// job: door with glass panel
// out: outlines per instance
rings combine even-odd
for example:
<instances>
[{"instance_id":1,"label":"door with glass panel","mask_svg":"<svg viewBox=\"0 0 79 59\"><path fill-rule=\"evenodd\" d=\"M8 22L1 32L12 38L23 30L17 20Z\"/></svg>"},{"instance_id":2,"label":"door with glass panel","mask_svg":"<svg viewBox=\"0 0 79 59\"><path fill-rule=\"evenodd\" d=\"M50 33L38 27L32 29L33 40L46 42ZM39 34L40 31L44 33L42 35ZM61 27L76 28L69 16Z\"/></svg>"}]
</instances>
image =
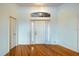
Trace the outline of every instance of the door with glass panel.
<instances>
[{"instance_id":1,"label":"door with glass panel","mask_svg":"<svg viewBox=\"0 0 79 59\"><path fill-rule=\"evenodd\" d=\"M49 39L49 21L32 21L32 35L31 44L47 44Z\"/></svg>"}]
</instances>

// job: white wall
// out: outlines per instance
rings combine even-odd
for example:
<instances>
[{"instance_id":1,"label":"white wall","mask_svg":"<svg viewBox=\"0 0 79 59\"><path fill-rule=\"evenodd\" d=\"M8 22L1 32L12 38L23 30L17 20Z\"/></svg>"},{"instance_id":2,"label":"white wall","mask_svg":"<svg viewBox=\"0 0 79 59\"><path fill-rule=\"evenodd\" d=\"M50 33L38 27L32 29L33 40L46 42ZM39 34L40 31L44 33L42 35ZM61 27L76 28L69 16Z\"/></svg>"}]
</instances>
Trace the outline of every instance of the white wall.
<instances>
[{"instance_id":1,"label":"white wall","mask_svg":"<svg viewBox=\"0 0 79 59\"><path fill-rule=\"evenodd\" d=\"M77 39L78 41L77 34L77 24L78 16L79 10L78 12L79 8L79 4L63 4L60 8L59 6L58 17L57 16L58 20L57 23L58 21L57 27L58 31L57 29L57 40L58 38L57 43L59 44L69 48L73 50L78 51L77 43L78 45Z\"/></svg>"},{"instance_id":2,"label":"white wall","mask_svg":"<svg viewBox=\"0 0 79 59\"><path fill-rule=\"evenodd\" d=\"M29 22L28 13L29 9L27 8L28 9L22 8L17 9L20 11L18 11L19 13L19 18L18 23L19 27L18 32L19 30L18 35L18 44L29 44L30 39L29 35L30 37L30 26ZM27 11L27 12L26 13L26 11Z\"/></svg>"},{"instance_id":3,"label":"white wall","mask_svg":"<svg viewBox=\"0 0 79 59\"><path fill-rule=\"evenodd\" d=\"M14 4L0 4L0 55L5 55L9 50L8 51L9 47L9 42L8 44L9 40L9 16L12 16L16 18L16 14L17 16L16 11L16 5Z\"/></svg>"}]
</instances>

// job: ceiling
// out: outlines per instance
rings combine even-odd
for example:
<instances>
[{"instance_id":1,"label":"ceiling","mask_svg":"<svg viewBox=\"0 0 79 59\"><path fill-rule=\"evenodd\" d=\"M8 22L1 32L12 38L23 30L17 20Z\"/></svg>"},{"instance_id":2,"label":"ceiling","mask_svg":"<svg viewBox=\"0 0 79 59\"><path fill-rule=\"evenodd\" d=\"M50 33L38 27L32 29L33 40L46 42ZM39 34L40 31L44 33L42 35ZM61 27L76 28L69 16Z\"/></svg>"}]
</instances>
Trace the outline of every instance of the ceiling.
<instances>
[{"instance_id":1,"label":"ceiling","mask_svg":"<svg viewBox=\"0 0 79 59\"><path fill-rule=\"evenodd\" d=\"M33 7L31 6L36 7L41 6L45 6L52 7L50 6L54 7L57 7L62 5L64 3L17 3L18 6L23 7Z\"/></svg>"}]
</instances>

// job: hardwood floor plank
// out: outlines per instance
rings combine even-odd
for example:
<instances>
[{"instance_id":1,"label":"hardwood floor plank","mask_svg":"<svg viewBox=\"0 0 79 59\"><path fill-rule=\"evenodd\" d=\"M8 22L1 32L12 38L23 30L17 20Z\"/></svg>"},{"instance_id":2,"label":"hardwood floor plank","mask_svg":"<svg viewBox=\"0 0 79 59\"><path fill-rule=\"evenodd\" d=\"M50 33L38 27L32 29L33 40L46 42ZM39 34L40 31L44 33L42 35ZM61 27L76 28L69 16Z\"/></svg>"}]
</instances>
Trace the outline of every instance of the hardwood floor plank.
<instances>
[{"instance_id":1,"label":"hardwood floor plank","mask_svg":"<svg viewBox=\"0 0 79 59\"><path fill-rule=\"evenodd\" d=\"M77 53L71 50L61 46L57 45L51 46L53 45L49 45L48 48L52 49L52 51L55 51L59 53L64 56L74 56L72 55L76 56L79 55Z\"/></svg>"},{"instance_id":2,"label":"hardwood floor plank","mask_svg":"<svg viewBox=\"0 0 79 59\"><path fill-rule=\"evenodd\" d=\"M79 53L73 51L69 49L59 45L55 45L45 44L35 44L31 45L19 45L10 50L10 52L5 56L79 56Z\"/></svg>"}]
</instances>

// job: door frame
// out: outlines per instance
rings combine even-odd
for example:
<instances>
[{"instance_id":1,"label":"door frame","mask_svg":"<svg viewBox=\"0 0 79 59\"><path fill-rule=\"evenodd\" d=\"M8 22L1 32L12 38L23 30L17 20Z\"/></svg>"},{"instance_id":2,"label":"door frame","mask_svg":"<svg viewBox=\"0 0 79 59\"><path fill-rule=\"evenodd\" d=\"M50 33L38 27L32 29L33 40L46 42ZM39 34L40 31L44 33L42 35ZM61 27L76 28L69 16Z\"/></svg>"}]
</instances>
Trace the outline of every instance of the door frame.
<instances>
[{"instance_id":1,"label":"door frame","mask_svg":"<svg viewBox=\"0 0 79 59\"><path fill-rule=\"evenodd\" d=\"M32 30L34 30L34 26L33 28L34 24L34 21L47 21L48 23L48 42L50 39L50 19L45 20L47 19L43 20L45 19L42 20L38 20L34 19L36 20L31 20L31 24L30 28L31 26L30 30L31 28L30 33L30 44L32 44L32 40L35 38L31 35L33 34ZM48 44L50 43L45 43Z\"/></svg>"},{"instance_id":2,"label":"door frame","mask_svg":"<svg viewBox=\"0 0 79 59\"><path fill-rule=\"evenodd\" d=\"M11 19L16 20L16 18L12 16L9 16L9 25L8 23L9 27L9 39L8 44L9 52L12 48L11 47L11 21L10 23ZM17 20L15 26L16 24L16 42L17 40L16 45L18 44L18 39L17 35L18 37L17 28Z\"/></svg>"}]
</instances>

